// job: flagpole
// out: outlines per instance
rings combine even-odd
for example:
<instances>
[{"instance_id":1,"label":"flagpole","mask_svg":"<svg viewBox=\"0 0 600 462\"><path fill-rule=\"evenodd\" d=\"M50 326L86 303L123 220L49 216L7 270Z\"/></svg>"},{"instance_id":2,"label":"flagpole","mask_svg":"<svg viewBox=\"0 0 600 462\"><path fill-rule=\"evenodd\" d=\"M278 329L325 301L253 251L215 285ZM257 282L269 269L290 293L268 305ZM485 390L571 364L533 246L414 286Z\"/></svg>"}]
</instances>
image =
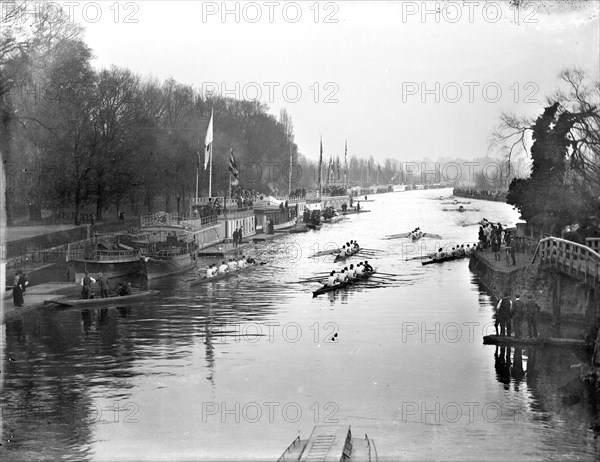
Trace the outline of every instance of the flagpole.
<instances>
[{"instance_id":1,"label":"flagpole","mask_svg":"<svg viewBox=\"0 0 600 462\"><path fill-rule=\"evenodd\" d=\"M198 198L199 190L199 180L200 160L200 139L198 139L198 144L197 157L198 161L197 168L196 187L196 193L195 197Z\"/></svg>"},{"instance_id":2,"label":"flagpole","mask_svg":"<svg viewBox=\"0 0 600 462\"><path fill-rule=\"evenodd\" d=\"M289 146L290 154L290 164L288 192L288 198L290 197L291 193L292 172L292 148L291 141Z\"/></svg>"},{"instance_id":3,"label":"flagpole","mask_svg":"<svg viewBox=\"0 0 600 462\"><path fill-rule=\"evenodd\" d=\"M209 187L208 194L209 198L212 197L212 166L213 158L212 153L213 155L213 151L212 147L213 143L212 141L209 147Z\"/></svg>"}]
</instances>

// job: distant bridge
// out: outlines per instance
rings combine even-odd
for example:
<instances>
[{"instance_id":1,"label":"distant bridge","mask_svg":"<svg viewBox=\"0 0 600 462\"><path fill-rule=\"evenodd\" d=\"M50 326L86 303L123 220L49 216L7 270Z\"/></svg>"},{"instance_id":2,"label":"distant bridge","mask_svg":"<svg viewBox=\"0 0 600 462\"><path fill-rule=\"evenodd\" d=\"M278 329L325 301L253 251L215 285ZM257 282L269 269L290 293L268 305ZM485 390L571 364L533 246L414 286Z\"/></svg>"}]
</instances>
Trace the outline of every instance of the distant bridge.
<instances>
[{"instance_id":1,"label":"distant bridge","mask_svg":"<svg viewBox=\"0 0 600 462\"><path fill-rule=\"evenodd\" d=\"M539 253L541 263L551 265L561 272L592 286L600 286L600 252L600 239L596 238L586 239L586 245L579 244L568 240L554 237L547 237L539 241L538 248L534 260Z\"/></svg>"}]
</instances>

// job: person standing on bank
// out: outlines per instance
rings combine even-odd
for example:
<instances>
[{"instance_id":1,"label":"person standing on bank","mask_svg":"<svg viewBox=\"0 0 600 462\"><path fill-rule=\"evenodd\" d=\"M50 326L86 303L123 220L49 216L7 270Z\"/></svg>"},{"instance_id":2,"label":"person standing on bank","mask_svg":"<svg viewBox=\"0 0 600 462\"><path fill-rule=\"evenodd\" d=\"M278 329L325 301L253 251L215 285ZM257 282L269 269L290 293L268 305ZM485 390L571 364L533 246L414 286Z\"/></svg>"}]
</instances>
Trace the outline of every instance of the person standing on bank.
<instances>
[{"instance_id":1,"label":"person standing on bank","mask_svg":"<svg viewBox=\"0 0 600 462\"><path fill-rule=\"evenodd\" d=\"M100 297L103 298L108 298L109 283L107 278L106 278L101 272L97 274L97 280L100 290Z\"/></svg>"},{"instance_id":2,"label":"person standing on bank","mask_svg":"<svg viewBox=\"0 0 600 462\"><path fill-rule=\"evenodd\" d=\"M520 298L520 294L517 294L514 302L511 314L513 325L513 329L516 337L522 337L522 325L524 314L525 304Z\"/></svg>"},{"instance_id":3,"label":"person standing on bank","mask_svg":"<svg viewBox=\"0 0 600 462\"><path fill-rule=\"evenodd\" d=\"M500 325L500 335L505 336L505 335L510 336L511 334L510 318L512 309L512 302L509 292L505 292L504 296L498 303L496 307L496 311L495 316L496 318L495 323L496 335L498 335L498 325Z\"/></svg>"},{"instance_id":4,"label":"person standing on bank","mask_svg":"<svg viewBox=\"0 0 600 462\"><path fill-rule=\"evenodd\" d=\"M22 282L22 270L18 270L13 280L13 303L15 307L22 307L24 303L23 291Z\"/></svg>"},{"instance_id":5,"label":"person standing on bank","mask_svg":"<svg viewBox=\"0 0 600 462\"><path fill-rule=\"evenodd\" d=\"M95 279L89 276L89 272L85 270L85 274L81 282L82 287L82 291L81 293L82 299L89 299L91 294L91 284L95 283L96 281Z\"/></svg>"},{"instance_id":6,"label":"person standing on bank","mask_svg":"<svg viewBox=\"0 0 600 462\"><path fill-rule=\"evenodd\" d=\"M528 338L537 338L539 333L538 334L537 320L539 312L539 308L537 304L533 301L533 297L530 293L527 297L528 300L525 304L525 311L527 323L528 333Z\"/></svg>"}]
</instances>

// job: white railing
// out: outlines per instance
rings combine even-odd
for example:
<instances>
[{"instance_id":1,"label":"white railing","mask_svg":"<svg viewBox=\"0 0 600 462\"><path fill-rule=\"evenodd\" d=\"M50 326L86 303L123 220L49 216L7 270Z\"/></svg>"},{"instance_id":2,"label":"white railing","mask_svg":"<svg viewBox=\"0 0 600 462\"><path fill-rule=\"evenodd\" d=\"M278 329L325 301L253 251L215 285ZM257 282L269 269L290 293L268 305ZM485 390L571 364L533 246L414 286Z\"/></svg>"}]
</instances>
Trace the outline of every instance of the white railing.
<instances>
[{"instance_id":1,"label":"white railing","mask_svg":"<svg viewBox=\"0 0 600 462\"><path fill-rule=\"evenodd\" d=\"M538 248L541 262L555 266L561 271L571 276L586 282L600 283L600 254L587 246L563 239L554 237L550 237L540 240Z\"/></svg>"},{"instance_id":2,"label":"white railing","mask_svg":"<svg viewBox=\"0 0 600 462\"><path fill-rule=\"evenodd\" d=\"M87 260L105 262L110 261L123 262L130 261L134 261L139 258L141 255L140 251L113 251L93 250L90 254Z\"/></svg>"}]
</instances>

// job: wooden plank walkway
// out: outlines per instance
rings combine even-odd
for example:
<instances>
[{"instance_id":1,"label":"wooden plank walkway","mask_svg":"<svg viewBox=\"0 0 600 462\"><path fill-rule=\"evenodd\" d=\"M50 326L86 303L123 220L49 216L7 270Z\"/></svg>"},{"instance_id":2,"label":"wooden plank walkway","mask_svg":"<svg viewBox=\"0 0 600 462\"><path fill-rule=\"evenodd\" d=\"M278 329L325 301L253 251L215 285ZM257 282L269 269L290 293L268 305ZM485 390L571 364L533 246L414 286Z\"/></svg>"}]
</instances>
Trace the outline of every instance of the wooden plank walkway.
<instances>
[{"instance_id":1,"label":"wooden plank walkway","mask_svg":"<svg viewBox=\"0 0 600 462\"><path fill-rule=\"evenodd\" d=\"M585 344L583 339L553 338L544 338L540 337L536 338L516 337L512 337L496 335L488 335L483 337L483 344L487 345L510 346L539 346L543 347L547 346L573 348L584 348Z\"/></svg>"},{"instance_id":2,"label":"wooden plank walkway","mask_svg":"<svg viewBox=\"0 0 600 462\"><path fill-rule=\"evenodd\" d=\"M44 306L46 300L55 300L65 298L65 296L78 296L81 292L81 285L74 283L44 283L32 287L28 287L24 295L24 306L20 307L15 307L13 303L12 294L11 290L0 299L0 322L4 323L8 320L15 318L25 313Z\"/></svg>"}]
</instances>

